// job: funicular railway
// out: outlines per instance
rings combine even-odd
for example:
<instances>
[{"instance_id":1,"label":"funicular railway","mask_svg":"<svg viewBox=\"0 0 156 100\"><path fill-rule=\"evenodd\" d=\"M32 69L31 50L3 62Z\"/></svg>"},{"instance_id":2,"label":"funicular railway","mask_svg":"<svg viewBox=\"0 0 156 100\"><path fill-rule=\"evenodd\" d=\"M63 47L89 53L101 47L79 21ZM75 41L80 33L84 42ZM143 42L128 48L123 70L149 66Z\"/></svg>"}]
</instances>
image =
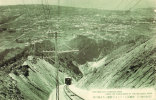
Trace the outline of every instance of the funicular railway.
<instances>
[{"instance_id":1,"label":"funicular railway","mask_svg":"<svg viewBox=\"0 0 156 100\"><path fill-rule=\"evenodd\" d=\"M65 93L69 100L85 100L82 98L78 95L69 89L69 85L73 84L72 83L72 78L68 77L66 78L65 79L65 84L66 84L63 88L64 93Z\"/></svg>"},{"instance_id":2,"label":"funicular railway","mask_svg":"<svg viewBox=\"0 0 156 100\"><path fill-rule=\"evenodd\" d=\"M68 98L70 100L86 100L82 98L70 90L68 85L65 85L64 88L64 92Z\"/></svg>"}]
</instances>

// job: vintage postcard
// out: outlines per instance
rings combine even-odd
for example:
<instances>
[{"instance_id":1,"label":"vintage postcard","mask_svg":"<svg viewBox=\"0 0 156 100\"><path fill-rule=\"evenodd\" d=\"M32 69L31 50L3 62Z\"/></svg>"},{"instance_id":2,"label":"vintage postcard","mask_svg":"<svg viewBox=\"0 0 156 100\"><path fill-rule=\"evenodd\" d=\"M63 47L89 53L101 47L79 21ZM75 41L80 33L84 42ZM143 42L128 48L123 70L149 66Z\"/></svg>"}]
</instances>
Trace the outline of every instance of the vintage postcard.
<instances>
[{"instance_id":1,"label":"vintage postcard","mask_svg":"<svg viewBox=\"0 0 156 100\"><path fill-rule=\"evenodd\" d=\"M156 100L156 0L0 0L0 100Z\"/></svg>"}]
</instances>

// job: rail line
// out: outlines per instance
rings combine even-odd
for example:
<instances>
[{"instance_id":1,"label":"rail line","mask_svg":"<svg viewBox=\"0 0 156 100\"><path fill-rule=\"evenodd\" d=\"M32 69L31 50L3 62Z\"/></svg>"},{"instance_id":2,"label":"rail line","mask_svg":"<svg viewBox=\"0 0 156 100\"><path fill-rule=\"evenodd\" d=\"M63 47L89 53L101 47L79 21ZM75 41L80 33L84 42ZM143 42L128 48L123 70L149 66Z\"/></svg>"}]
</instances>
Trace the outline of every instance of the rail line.
<instances>
[{"instance_id":1,"label":"rail line","mask_svg":"<svg viewBox=\"0 0 156 100\"><path fill-rule=\"evenodd\" d=\"M69 99L70 100L86 100L84 99L73 92L69 89L67 85L64 86L64 91L67 96Z\"/></svg>"},{"instance_id":2,"label":"rail line","mask_svg":"<svg viewBox=\"0 0 156 100\"><path fill-rule=\"evenodd\" d=\"M72 99L69 95L66 90L67 86L65 84L64 89L64 91L67 96L70 100L72 100Z\"/></svg>"}]
</instances>

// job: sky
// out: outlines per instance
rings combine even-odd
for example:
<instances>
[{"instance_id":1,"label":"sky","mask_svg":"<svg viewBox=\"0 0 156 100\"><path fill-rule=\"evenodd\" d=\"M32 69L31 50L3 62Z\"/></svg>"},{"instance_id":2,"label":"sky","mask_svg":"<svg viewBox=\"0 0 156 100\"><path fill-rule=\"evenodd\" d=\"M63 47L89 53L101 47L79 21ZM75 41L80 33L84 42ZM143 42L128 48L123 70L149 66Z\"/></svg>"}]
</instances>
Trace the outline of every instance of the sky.
<instances>
[{"instance_id":1,"label":"sky","mask_svg":"<svg viewBox=\"0 0 156 100\"><path fill-rule=\"evenodd\" d=\"M117 10L124 10L134 8L143 8L152 7L156 7L156 0L59 0L59 4L65 6L79 7L86 8L96 8L100 9ZM56 5L58 4L58 0L0 0L0 5L9 5L26 4L39 4L43 3L47 4Z\"/></svg>"}]
</instances>

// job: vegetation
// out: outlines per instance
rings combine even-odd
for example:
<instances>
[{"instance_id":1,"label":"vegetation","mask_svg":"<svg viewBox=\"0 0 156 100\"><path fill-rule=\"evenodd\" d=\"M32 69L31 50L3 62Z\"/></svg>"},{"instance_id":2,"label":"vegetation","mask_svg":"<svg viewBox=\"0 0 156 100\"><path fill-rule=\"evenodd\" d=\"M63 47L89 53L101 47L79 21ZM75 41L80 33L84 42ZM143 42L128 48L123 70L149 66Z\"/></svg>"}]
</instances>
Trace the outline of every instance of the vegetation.
<instances>
[{"instance_id":1,"label":"vegetation","mask_svg":"<svg viewBox=\"0 0 156 100\"><path fill-rule=\"evenodd\" d=\"M34 76L38 83L38 74L48 80L44 83L49 82L48 78L52 80L55 77L50 74L55 75L53 66L51 70L45 71L45 68L48 68L37 61L38 56L46 66L50 64L46 62L43 59L51 63L51 67L54 63L54 53L43 53L44 50L48 50L52 51L55 50L54 39L53 33L58 32L58 49L63 51L76 49L78 52L61 53L58 55L60 68L59 71L62 75L66 74L72 77L76 80L81 79L79 83L83 86L86 81L86 85L91 86L90 83L94 83L101 85L105 85L98 81L95 83L94 79L98 80L105 79L106 83L109 79L111 84L105 84L111 87L122 87L118 84L126 82L127 76L133 77L132 72L135 76L138 71L143 73L149 69L144 69L146 65L151 68L147 76L153 75L154 72L152 70L154 65L155 59L150 59L152 54L156 51L148 49L144 51L144 47L140 47L143 43L145 47L148 46L148 40L155 35L155 29L156 21L155 17L154 8L142 9L137 9L133 11L115 11L92 9L65 7L61 6L58 10L58 6L42 5L18 5L14 6L1 6L0 9L1 13L0 18L0 35L1 39L0 50L0 74L4 76L0 78L0 82L4 83L0 90L3 92L0 92L0 97L10 99L12 95L15 100L22 100L29 95L26 93L34 93L36 98L46 98L49 92L52 92L47 89L45 93L42 90L45 84L41 82L34 85L32 84L30 79ZM89 77L83 75L80 70L79 65L84 65L88 62L92 62L99 61L105 57L107 57L106 62L100 69L93 70L93 73L89 73ZM16 85L18 83L11 83L16 81L12 79L9 75L10 73L18 77L22 74L29 83L23 83L28 87L29 92L28 91L21 92ZM30 66L26 65L22 65L26 60L28 56L34 56L36 63L32 63L42 70L49 73L44 74L36 71L30 70ZM115 73L111 74L106 72L112 72L111 67L113 70L118 68L118 69L122 70L122 73ZM119 76L108 79L106 74L114 75L119 74ZM148 84L148 83L153 84L153 77L148 80L147 84L142 85L144 86ZM9 91L11 87L14 87L12 92ZM148 66L151 62L152 67ZM125 66L119 63L123 62ZM43 57L49 57L52 59L45 58ZM131 54L135 54L134 56L130 56ZM129 59L134 57L136 59ZM120 79L122 81L115 81ZM124 75L123 79L120 78ZM142 54L138 53L142 51ZM23 85L22 81L20 85ZM9 83L12 86L8 86ZM141 86L141 83L138 84ZM151 55L148 53L152 53Z\"/></svg>"}]
</instances>

